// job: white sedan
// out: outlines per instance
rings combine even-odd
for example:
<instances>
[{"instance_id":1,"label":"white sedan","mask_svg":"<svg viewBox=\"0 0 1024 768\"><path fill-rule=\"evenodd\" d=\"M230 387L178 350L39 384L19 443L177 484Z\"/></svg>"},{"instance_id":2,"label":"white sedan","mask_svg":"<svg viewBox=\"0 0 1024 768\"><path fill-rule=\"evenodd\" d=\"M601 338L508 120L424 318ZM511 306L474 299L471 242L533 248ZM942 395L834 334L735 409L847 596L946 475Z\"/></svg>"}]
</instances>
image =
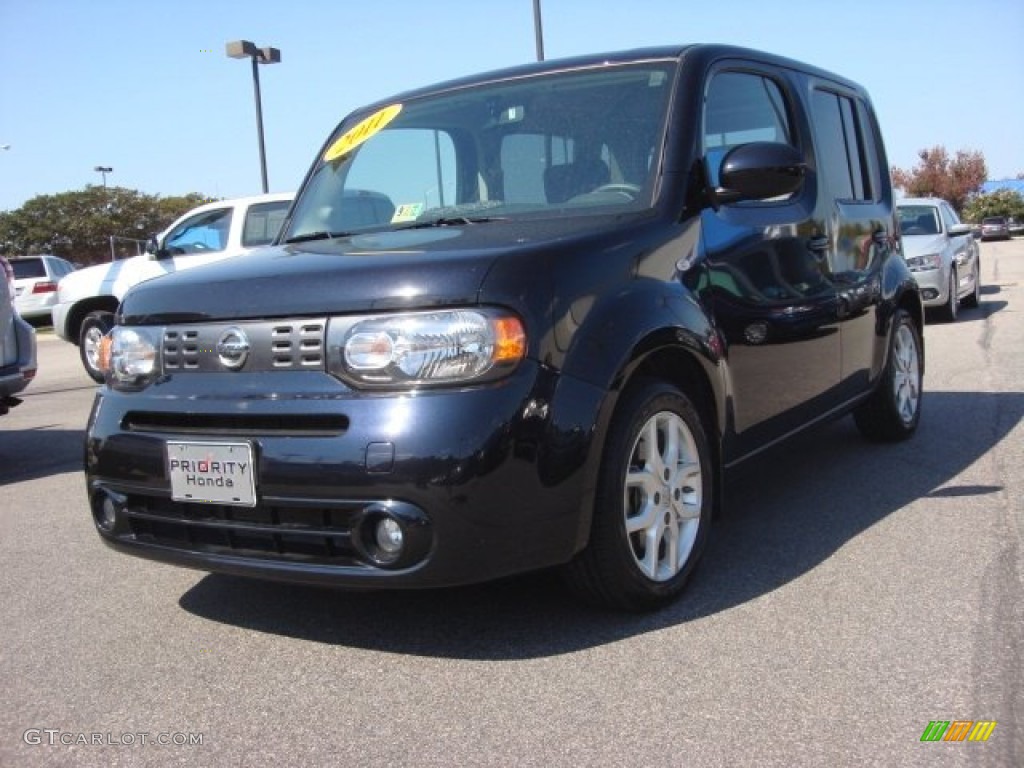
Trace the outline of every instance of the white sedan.
<instances>
[{"instance_id":1,"label":"white sedan","mask_svg":"<svg viewBox=\"0 0 1024 768\"><path fill-rule=\"evenodd\" d=\"M902 236L904 257L920 287L925 307L938 308L943 318L948 321L956 320L961 302L968 307L977 307L980 300L980 250L969 225L962 223L953 208L947 201L937 198L907 198L896 201Z\"/></svg>"}]
</instances>

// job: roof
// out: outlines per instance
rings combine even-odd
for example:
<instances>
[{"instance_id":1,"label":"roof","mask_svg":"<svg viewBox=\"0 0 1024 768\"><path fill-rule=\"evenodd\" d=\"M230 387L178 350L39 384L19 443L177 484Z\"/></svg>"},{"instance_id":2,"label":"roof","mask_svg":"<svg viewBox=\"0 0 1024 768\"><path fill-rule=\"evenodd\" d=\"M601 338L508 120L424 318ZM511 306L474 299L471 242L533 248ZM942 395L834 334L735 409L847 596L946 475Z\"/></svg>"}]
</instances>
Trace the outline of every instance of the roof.
<instances>
[{"instance_id":1,"label":"roof","mask_svg":"<svg viewBox=\"0 0 1024 768\"><path fill-rule=\"evenodd\" d=\"M865 92L859 84L838 74L807 63L764 51L733 45L714 43L698 43L694 44L666 45L575 56L568 58L543 60L502 69L478 72L461 78L433 84L404 92L359 108L348 117L374 111L390 104L404 102L420 97L490 82L523 78L544 73L611 65L635 63L657 60L674 60L678 62L692 59L695 66L699 67L715 60L726 58L744 59L753 58L784 68L794 69L842 84L860 92Z\"/></svg>"}]
</instances>

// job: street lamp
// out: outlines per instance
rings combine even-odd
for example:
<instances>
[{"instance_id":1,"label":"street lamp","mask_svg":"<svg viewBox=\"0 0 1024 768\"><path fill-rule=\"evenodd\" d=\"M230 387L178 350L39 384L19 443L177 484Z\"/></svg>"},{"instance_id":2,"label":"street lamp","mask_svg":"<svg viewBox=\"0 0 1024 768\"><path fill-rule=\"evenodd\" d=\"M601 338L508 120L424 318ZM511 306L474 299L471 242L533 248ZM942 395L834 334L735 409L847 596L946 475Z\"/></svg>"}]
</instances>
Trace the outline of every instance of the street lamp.
<instances>
[{"instance_id":1,"label":"street lamp","mask_svg":"<svg viewBox=\"0 0 1024 768\"><path fill-rule=\"evenodd\" d=\"M228 57L238 59L251 57L256 111L262 183L263 193L269 192L267 175L259 79L258 68L259 63L268 64L280 63L281 59L279 49L271 47L257 48L255 44L246 40L241 40L226 43L226 53Z\"/></svg>"},{"instance_id":2,"label":"street lamp","mask_svg":"<svg viewBox=\"0 0 1024 768\"><path fill-rule=\"evenodd\" d=\"M534 23L536 55L539 62L544 60L543 36L541 12L541 5L540 0L533 0Z\"/></svg>"},{"instance_id":3,"label":"street lamp","mask_svg":"<svg viewBox=\"0 0 1024 768\"><path fill-rule=\"evenodd\" d=\"M107 166L102 166L98 165L94 167L94 171L102 174L102 181L104 189L106 189L106 175L112 172L114 168Z\"/></svg>"}]
</instances>

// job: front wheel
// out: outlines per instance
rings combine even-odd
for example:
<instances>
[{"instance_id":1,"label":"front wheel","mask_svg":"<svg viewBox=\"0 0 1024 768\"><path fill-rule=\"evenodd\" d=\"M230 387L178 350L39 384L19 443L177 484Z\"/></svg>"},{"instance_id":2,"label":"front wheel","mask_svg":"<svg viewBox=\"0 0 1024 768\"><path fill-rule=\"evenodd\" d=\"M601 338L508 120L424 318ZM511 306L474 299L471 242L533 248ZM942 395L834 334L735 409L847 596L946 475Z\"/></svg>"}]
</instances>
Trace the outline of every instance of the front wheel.
<instances>
[{"instance_id":1,"label":"front wheel","mask_svg":"<svg viewBox=\"0 0 1024 768\"><path fill-rule=\"evenodd\" d=\"M941 315L944 320L948 322L955 322L958 316L959 300L958 295L959 287L957 271L955 267L951 268L948 289L948 297L947 301L941 308Z\"/></svg>"},{"instance_id":2,"label":"front wheel","mask_svg":"<svg viewBox=\"0 0 1024 768\"><path fill-rule=\"evenodd\" d=\"M88 375L96 382L103 383L104 377L99 367L100 344L102 339L113 327L113 314L105 311L95 311L88 314L83 320L79 334L79 348L81 361Z\"/></svg>"},{"instance_id":3,"label":"front wheel","mask_svg":"<svg viewBox=\"0 0 1024 768\"><path fill-rule=\"evenodd\" d=\"M964 298L963 303L965 307L972 308L977 308L980 304L981 283L980 266L980 259L975 261L974 278L974 285L971 294Z\"/></svg>"},{"instance_id":4,"label":"front wheel","mask_svg":"<svg viewBox=\"0 0 1024 768\"><path fill-rule=\"evenodd\" d=\"M671 385L656 381L644 381L626 391L612 421L601 469L589 544L567 567L567 579L571 588L587 601L609 607L636 611L651 610L665 605L680 594L700 558L708 533L712 506L713 472L711 454L701 419L689 399Z\"/></svg>"},{"instance_id":5,"label":"front wheel","mask_svg":"<svg viewBox=\"0 0 1024 768\"><path fill-rule=\"evenodd\" d=\"M922 395L923 363L922 347L918 329L907 312L898 308L893 318L888 359L875 391L868 400L854 411L855 424L866 438L879 441L897 441L909 438L916 430L919 421Z\"/></svg>"}]
</instances>

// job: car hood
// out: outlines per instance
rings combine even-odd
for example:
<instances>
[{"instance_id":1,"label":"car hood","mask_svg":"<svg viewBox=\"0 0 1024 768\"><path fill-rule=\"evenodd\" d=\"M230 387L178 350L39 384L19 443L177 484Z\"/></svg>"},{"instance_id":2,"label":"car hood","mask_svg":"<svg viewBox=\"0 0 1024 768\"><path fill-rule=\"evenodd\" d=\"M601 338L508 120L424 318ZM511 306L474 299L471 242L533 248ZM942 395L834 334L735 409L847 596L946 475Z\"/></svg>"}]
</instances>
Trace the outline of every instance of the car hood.
<instances>
[{"instance_id":1,"label":"car hood","mask_svg":"<svg viewBox=\"0 0 1024 768\"><path fill-rule=\"evenodd\" d=\"M58 291L61 301L68 301L87 296L98 295L104 293L113 293L113 286L121 278L141 272L149 259L147 256L137 256L79 269L63 277L58 284Z\"/></svg>"},{"instance_id":2,"label":"car hood","mask_svg":"<svg viewBox=\"0 0 1024 768\"><path fill-rule=\"evenodd\" d=\"M929 254L949 255L949 240L943 235L904 235L902 239L905 259Z\"/></svg>"},{"instance_id":3,"label":"car hood","mask_svg":"<svg viewBox=\"0 0 1024 768\"><path fill-rule=\"evenodd\" d=\"M472 226L382 232L269 248L242 258L233 258L136 286L126 294L120 310L123 324L146 324L319 315L474 303L493 262L503 254L530 246L526 243L508 247L506 243L525 243L532 238L500 237L503 247L495 249L493 232L488 236L482 231L500 224L484 224Z\"/></svg>"}]
</instances>

